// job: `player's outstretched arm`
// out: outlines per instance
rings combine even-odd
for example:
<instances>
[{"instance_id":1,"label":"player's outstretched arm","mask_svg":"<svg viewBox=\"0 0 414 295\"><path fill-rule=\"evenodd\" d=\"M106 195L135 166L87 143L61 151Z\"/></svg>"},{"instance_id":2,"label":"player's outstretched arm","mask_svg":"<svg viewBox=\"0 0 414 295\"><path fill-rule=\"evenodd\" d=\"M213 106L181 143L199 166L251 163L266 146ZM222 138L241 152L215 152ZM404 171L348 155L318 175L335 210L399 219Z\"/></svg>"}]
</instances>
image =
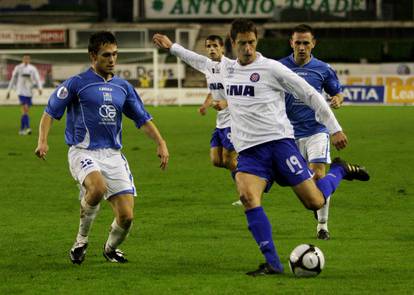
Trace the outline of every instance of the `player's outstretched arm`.
<instances>
[{"instance_id":1,"label":"player's outstretched arm","mask_svg":"<svg viewBox=\"0 0 414 295\"><path fill-rule=\"evenodd\" d=\"M344 95L342 93L338 93L330 98L330 105L333 109L337 109L341 107L342 104L344 99Z\"/></svg>"},{"instance_id":2,"label":"player's outstretched arm","mask_svg":"<svg viewBox=\"0 0 414 295\"><path fill-rule=\"evenodd\" d=\"M38 145L37 146L35 150L35 155L44 160L47 153L49 149L47 141L49 132L52 125L53 119L50 115L45 112L44 112L41 119L39 127Z\"/></svg>"},{"instance_id":3,"label":"player's outstretched arm","mask_svg":"<svg viewBox=\"0 0 414 295\"><path fill-rule=\"evenodd\" d=\"M176 43L172 43L170 39L166 36L161 34L154 34L153 39L154 43L157 47L170 50L170 53L176 56L195 69L205 74L215 67L219 62L215 62L208 58L202 55L200 55L192 51L187 49Z\"/></svg>"},{"instance_id":4,"label":"player's outstretched arm","mask_svg":"<svg viewBox=\"0 0 414 295\"><path fill-rule=\"evenodd\" d=\"M162 137L158 129L154 123L150 120L141 126L141 127L146 134L157 143L157 154L160 159L160 168L164 171L167 167L169 159L169 154L167 146L165 141Z\"/></svg>"}]
</instances>

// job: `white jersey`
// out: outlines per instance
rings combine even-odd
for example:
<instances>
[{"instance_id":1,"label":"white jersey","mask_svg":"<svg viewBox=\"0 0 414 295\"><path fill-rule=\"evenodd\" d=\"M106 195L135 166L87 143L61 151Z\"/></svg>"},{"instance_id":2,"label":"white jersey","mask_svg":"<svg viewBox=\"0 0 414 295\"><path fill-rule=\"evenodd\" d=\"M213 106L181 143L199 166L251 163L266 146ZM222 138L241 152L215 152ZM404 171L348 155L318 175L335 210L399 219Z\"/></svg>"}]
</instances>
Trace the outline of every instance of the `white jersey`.
<instances>
[{"instance_id":1,"label":"white jersey","mask_svg":"<svg viewBox=\"0 0 414 295\"><path fill-rule=\"evenodd\" d=\"M226 95L224 86L222 82L221 76L214 73L210 73L209 71L202 72L205 74L208 87L212 96L213 100L217 100L226 99ZM216 124L216 128L226 128L230 127L231 123L230 117L230 113L228 108L223 109L217 112ZM223 56L221 60L226 60L230 61L228 58Z\"/></svg>"},{"instance_id":2,"label":"white jersey","mask_svg":"<svg viewBox=\"0 0 414 295\"><path fill-rule=\"evenodd\" d=\"M220 79L226 91L226 96L231 117L232 141L237 152L266 142L288 138L294 138L293 128L287 116L285 106L285 93L290 93L313 109L322 124L326 126L331 134L342 130L325 99L311 86L303 79L281 63L264 57L258 52L255 62L244 66L233 60L224 59L220 62L215 62L203 56L188 50L175 43L169 51L193 67L202 72L208 71Z\"/></svg>"},{"instance_id":3,"label":"white jersey","mask_svg":"<svg viewBox=\"0 0 414 295\"><path fill-rule=\"evenodd\" d=\"M17 95L21 96L32 97L33 95L32 89L33 89L35 85L40 89L42 89L42 86L38 70L33 65L21 63L14 68L10 82L8 87L8 91L15 87Z\"/></svg>"}]
</instances>

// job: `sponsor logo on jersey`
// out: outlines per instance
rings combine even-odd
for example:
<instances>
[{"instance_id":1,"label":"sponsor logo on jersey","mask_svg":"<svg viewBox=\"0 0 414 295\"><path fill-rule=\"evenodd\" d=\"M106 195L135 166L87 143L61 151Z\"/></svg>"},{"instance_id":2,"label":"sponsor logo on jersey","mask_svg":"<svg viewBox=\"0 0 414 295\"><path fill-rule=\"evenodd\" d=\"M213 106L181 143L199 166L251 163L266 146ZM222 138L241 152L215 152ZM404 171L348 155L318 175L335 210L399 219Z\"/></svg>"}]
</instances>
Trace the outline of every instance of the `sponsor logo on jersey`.
<instances>
[{"instance_id":1,"label":"sponsor logo on jersey","mask_svg":"<svg viewBox=\"0 0 414 295\"><path fill-rule=\"evenodd\" d=\"M99 87L99 91L106 91L111 92L114 90L112 88L108 87Z\"/></svg>"},{"instance_id":2,"label":"sponsor logo on jersey","mask_svg":"<svg viewBox=\"0 0 414 295\"><path fill-rule=\"evenodd\" d=\"M255 95L254 86L248 85L227 85L226 90L227 95L234 96L245 96L254 97Z\"/></svg>"},{"instance_id":3,"label":"sponsor logo on jersey","mask_svg":"<svg viewBox=\"0 0 414 295\"><path fill-rule=\"evenodd\" d=\"M112 103L112 97L111 93L103 92L103 97L104 103Z\"/></svg>"},{"instance_id":4,"label":"sponsor logo on jersey","mask_svg":"<svg viewBox=\"0 0 414 295\"><path fill-rule=\"evenodd\" d=\"M116 108L112 105L103 104L99 109L99 114L104 122L111 122L115 121L115 118L117 113Z\"/></svg>"},{"instance_id":5,"label":"sponsor logo on jersey","mask_svg":"<svg viewBox=\"0 0 414 295\"><path fill-rule=\"evenodd\" d=\"M63 99L67 98L68 95L68 91L66 87L65 86L61 86L57 91L57 96L59 99Z\"/></svg>"},{"instance_id":6,"label":"sponsor logo on jersey","mask_svg":"<svg viewBox=\"0 0 414 295\"><path fill-rule=\"evenodd\" d=\"M218 82L219 83L210 83L209 85L209 89L211 90L215 90L224 89L224 87L222 83Z\"/></svg>"},{"instance_id":7,"label":"sponsor logo on jersey","mask_svg":"<svg viewBox=\"0 0 414 295\"><path fill-rule=\"evenodd\" d=\"M233 67L227 67L226 69L228 73L229 74L233 74L235 70Z\"/></svg>"},{"instance_id":8,"label":"sponsor logo on jersey","mask_svg":"<svg viewBox=\"0 0 414 295\"><path fill-rule=\"evenodd\" d=\"M251 73L250 80L252 82L258 82L260 79L260 75L257 73L253 73L252 75Z\"/></svg>"}]
</instances>

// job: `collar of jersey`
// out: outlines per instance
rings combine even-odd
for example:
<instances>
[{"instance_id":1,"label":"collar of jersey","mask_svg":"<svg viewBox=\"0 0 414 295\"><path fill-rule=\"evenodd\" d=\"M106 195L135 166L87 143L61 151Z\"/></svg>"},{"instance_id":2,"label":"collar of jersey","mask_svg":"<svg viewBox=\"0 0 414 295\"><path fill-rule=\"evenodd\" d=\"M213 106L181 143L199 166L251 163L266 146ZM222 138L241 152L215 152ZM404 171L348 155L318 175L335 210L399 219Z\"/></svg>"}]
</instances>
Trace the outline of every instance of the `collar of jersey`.
<instances>
[{"instance_id":1,"label":"collar of jersey","mask_svg":"<svg viewBox=\"0 0 414 295\"><path fill-rule=\"evenodd\" d=\"M99 78L105 82L107 83L108 82L112 81L115 75L113 75L110 79L106 80L104 78L94 71L92 67L89 68L89 72L90 72L95 76Z\"/></svg>"}]
</instances>

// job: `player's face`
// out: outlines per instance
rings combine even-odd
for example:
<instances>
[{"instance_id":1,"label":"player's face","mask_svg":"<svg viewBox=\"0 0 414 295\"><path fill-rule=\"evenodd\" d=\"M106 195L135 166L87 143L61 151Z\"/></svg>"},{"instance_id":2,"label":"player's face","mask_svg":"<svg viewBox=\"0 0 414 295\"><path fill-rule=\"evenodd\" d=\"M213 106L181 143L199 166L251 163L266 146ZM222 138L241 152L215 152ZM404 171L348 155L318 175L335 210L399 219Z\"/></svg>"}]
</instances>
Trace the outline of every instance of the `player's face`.
<instances>
[{"instance_id":1,"label":"player's face","mask_svg":"<svg viewBox=\"0 0 414 295\"><path fill-rule=\"evenodd\" d=\"M246 65L252 63L256 58L256 54L257 38L254 32L248 32L244 33L238 33L236 39L231 41L234 49L235 49L239 63L242 65Z\"/></svg>"},{"instance_id":2,"label":"player's face","mask_svg":"<svg viewBox=\"0 0 414 295\"><path fill-rule=\"evenodd\" d=\"M215 41L210 40L206 40L205 45L206 51L207 49L207 54L210 59L214 61L220 61L223 54L223 46L221 46L218 40L213 40Z\"/></svg>"},{"instance_id":3,"label":"player's face","mask_svg":"<svg viewBox=\"0 0 414 295\"><path fill-rule=\"evenodd\" d=\"M104 44L99 50L97 54L91 54L93 66L96 72L100 75L106 79L114 75L115 66L118 54L117 44Z\"/></svg>"},{"instance_id":4,"label":"player's face","mask_svg":"<svg viewBox=\"0 0 414 295\"><path fill-rule=\"evenodd\" d=\"M316 42L313 36L310 32L302 33L295 32L292 36L290 42L290 44L293 50L296 63L300 64L301 65L307 63L310 59L312 50L315 46Z\"/></svg>"},{"instance_id":5,"label":"player's face","mask_svg":"<svg viewBox=\"0 0 414 295\"><path fill-rule=\"evenodd\" d=\"M29 64L31 60L30 56L28 55L24 55L22 59L22 62L25 64Z\"/></svg>"}]
</instances>

